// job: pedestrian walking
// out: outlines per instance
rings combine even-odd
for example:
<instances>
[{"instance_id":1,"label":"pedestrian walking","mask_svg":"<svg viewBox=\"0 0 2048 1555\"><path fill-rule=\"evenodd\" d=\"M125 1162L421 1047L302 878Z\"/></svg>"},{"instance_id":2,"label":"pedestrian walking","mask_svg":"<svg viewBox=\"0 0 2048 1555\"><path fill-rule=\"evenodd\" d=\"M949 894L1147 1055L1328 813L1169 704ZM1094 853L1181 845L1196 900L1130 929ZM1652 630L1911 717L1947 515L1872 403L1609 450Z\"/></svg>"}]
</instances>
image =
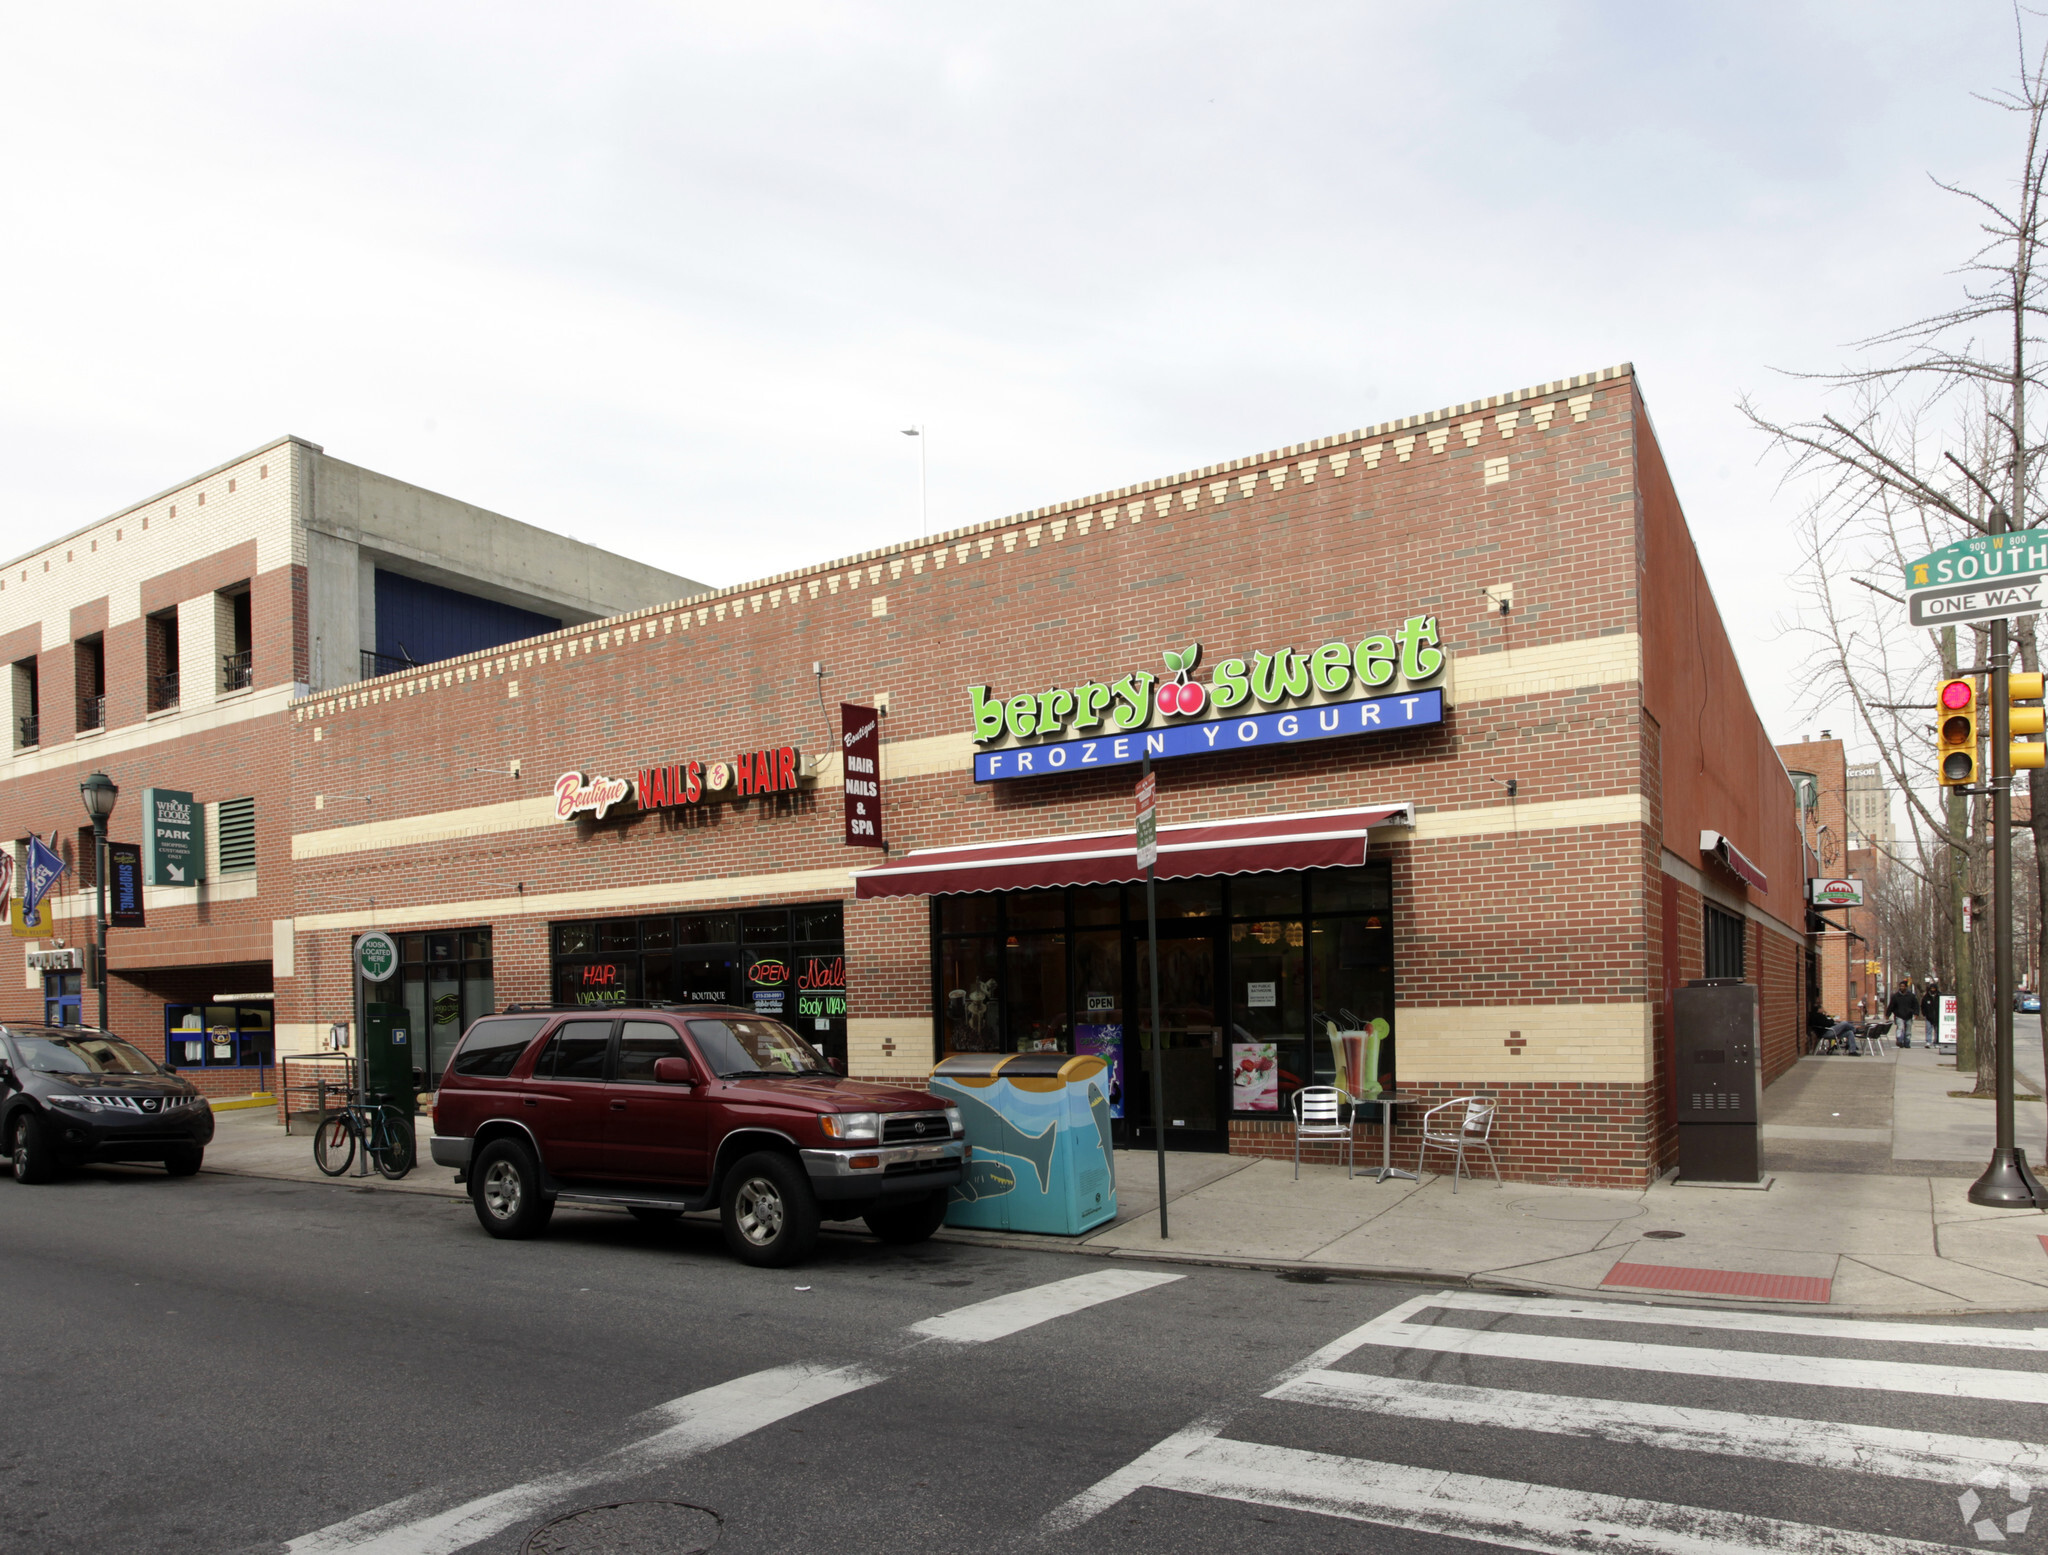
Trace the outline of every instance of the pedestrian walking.
<instances>
[{"instance_id":1,"label":"pedestrian walking","mask_svg":"<svg viewBox=\"0 0 2048 1555\"><path fill-rule=\"evenodd\" d=\"M1901 979L1887 1006L1887 1012L1895 1021L1895 1043L1900 1048L1911 1048L1913 1020L1921 1011L1921 1003L1909 979Z\"/></svg>"},{"instance_id":2,"label":"pedestrian walking","mask_svg":"<svg viewBox=\"0 0 2048 1555\"><path fill-rule=\"evenodd\" d=\"M1930 1049L1936 1046L1938 1038L1941 990L1937 980L1931 975L1926 979L1920 1005L1920 1012L1925 1024L1926 1041L1925 1046Z\"/></svg>"}]
</instances>

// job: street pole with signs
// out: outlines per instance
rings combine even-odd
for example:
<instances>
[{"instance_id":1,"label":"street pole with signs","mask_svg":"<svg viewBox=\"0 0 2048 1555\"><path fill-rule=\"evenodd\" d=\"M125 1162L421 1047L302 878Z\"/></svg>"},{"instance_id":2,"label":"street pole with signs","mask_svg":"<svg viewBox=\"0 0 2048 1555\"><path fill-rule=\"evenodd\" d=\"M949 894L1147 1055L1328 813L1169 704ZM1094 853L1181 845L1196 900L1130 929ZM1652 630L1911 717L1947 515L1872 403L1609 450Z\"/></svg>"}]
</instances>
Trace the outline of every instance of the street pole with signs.
<instances>
[{"instance_id":1,"label":"street pole with signs","mask_svg":"<svg viewBox=\"0 0 2048 1555\"><path fill-rule=\"evenodd\" d=\"M1147 753L1141 765L1141 779L1134 792L1136 858L1145 875L1146 891L1151 1020L1149 1038L1152 1107L1154 1124L1161 1239L1168 1239L1167 1171L1164 1144L1163 1056L1164 1052L1159 985L1159 949L1156 920L1155 868L1157 859L1156 784Z\"/></svg>"},{"instance_id":2,"label":"street pole with signs","mask_svg":"<svg viewBox=\"0 0 2048 1555\"><path fill-rule=\"evenodd\" d=\"M1946 626L1968 621L1988 621L1990 632L1991 768L1988 789L1992 802L1994 883L1992 926L1994 973L1994 1046L1996 1066L1996 1138L1991 1162L1967 1194L1973 1204L2007 1208L2048 1207L2048 1196L2028 1168L2024 1151L2015 1146L2013 1008L2011 799L2012 765L2010 616L2040 613L2048 571L2048 530L2012 531L2005 512L1994 506L1988 533L1958 542L1906 565L1908 617L1915 626Z\"/></svg>"}]
</instances>

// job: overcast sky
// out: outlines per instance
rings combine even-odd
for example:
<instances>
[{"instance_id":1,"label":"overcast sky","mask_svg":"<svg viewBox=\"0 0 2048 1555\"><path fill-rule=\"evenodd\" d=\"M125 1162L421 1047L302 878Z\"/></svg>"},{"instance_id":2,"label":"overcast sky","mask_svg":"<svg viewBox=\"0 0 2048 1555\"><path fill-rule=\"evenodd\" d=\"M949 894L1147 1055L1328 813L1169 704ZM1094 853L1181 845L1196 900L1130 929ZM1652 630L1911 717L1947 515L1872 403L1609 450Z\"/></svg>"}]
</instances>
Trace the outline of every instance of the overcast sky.
<instances>
[{"instance_id":1,"label":"overcast sky","mask_svg":"<svg viewBox=\"0 0 2048 1555\"><path fill-rule=\"evenodd\" d=\"M1969 97L2011 76L2010 12L1992 4L1437 5L783 5L5 4L0 196L0 552L25 550L290 430L344 458L720 586L918 533L916 422L929 424L931 527L938 530L1626 360L1634 361L1757 703L1780 740L1848 717L1792 709L1782 535L1798 504L1732 406L1744 391L1790 414L1809 394L1770 369L1835 366L1848 342L1950 300L1970 218L1928 175L2004 189L2014 157L2009 120Z\"/></svg>"}]
</instances>

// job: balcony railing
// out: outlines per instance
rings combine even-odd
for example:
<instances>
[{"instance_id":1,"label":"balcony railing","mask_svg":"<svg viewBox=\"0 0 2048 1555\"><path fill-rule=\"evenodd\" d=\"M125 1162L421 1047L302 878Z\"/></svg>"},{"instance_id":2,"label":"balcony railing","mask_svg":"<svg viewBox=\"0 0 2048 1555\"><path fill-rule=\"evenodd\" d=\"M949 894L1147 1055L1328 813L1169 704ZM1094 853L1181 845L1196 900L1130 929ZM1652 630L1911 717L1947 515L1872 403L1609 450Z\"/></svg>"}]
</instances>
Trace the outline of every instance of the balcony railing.
<instances>
[{"instance_id":1,"label":"balcony railing","mask_svg":"<svg viewBox=\"0 0 2048 1555\"><path fill-rule=\"evenodd\" d=\"M415 661L408 656L383 654L374 650L362 649L360 653L360 678L367 679L399 672L415 667Z\"/></svg>"},{"instance_id":2,"label":"balcony railing","mask_svg":"<svg viewBox=\"0 0 2048 1555\"><path fill-rule=\"evenodd\" d=\"M179 675L175 672L153 676L151 684L151 711L158 711L176 707L179 701Z\"/></svg>"},{"instance_id":3,"label":"balcony railing","mask_svg":"<svg viewBox=\"0 0 2048 1555\"><path fill-rule=\"evenodd\" d=\"M79 698L77 727L80 732L98 729L104 727L105 705L105 695L101 694Z\"/></svg>"},{"instance_id":4,"label":"balcony railing","mask_svg":"<svg viewBox=\"0 0 2048 1555\"><path fill-rule=\"evenodd\" d=\"M252 653L249 649L237 653L223 654L222 689L229 692L248 688L253 682Z\"/></svg>"},{"instance_id":5,"label":"balcony railing","mask_svg":"<svg viewBox=\"0 0 2048 1555\"><path fill-rule=\"evenodd\" d=\"M39 716L31 714L18 716L18 745L23 748L39 746Z\"/></svg>"}]
</instances>

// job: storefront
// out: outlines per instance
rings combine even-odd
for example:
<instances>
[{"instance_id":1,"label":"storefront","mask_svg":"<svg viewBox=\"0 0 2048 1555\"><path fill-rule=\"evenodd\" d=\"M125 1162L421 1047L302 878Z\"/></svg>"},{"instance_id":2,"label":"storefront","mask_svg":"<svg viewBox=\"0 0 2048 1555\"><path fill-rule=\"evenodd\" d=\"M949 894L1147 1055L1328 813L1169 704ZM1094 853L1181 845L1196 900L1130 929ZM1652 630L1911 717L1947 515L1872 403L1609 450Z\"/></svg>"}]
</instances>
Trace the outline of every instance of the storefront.
<instances>
[{"instance_id":1,"label":"storefront","mask_svg":"<svg viewBox=\"0 0 2048 1555\"><path fill-rule=\"evenodd\" d=\"M295 915L279 1022L315 1035L348 1008L350 938L374 926L403 939L407 1007L429 1022L437 1068L464 1021L511 1003L729 1002L787 1018L856 1077L919 1084L948 1052L1090 1052L1110 1060L1122 1139L1149 1144L1155 1052L1170 1146L1286 1155L1299 1089L1399 1083L1401 1154L1426 1104L1481 1093L1501 1103L1496 1139L1509 1177L1626 1186L1648 1182L1673 1153L1666 996L1737 938L1762 997L1767 1074L1792 1061L1803 1004L1799 845L1789 782L1749 704L1628 369L1615 369L1168 477L559 632L294 706ZM1146 767L1157 782L1158 1029L1132 793ZM418 770L475 772L454 794L408 780ZM1734 875L1702 834L1738 845L1754 870ZM333 794L371 797L373 820L321 806Z\"/></svg>"}]
</instances>

